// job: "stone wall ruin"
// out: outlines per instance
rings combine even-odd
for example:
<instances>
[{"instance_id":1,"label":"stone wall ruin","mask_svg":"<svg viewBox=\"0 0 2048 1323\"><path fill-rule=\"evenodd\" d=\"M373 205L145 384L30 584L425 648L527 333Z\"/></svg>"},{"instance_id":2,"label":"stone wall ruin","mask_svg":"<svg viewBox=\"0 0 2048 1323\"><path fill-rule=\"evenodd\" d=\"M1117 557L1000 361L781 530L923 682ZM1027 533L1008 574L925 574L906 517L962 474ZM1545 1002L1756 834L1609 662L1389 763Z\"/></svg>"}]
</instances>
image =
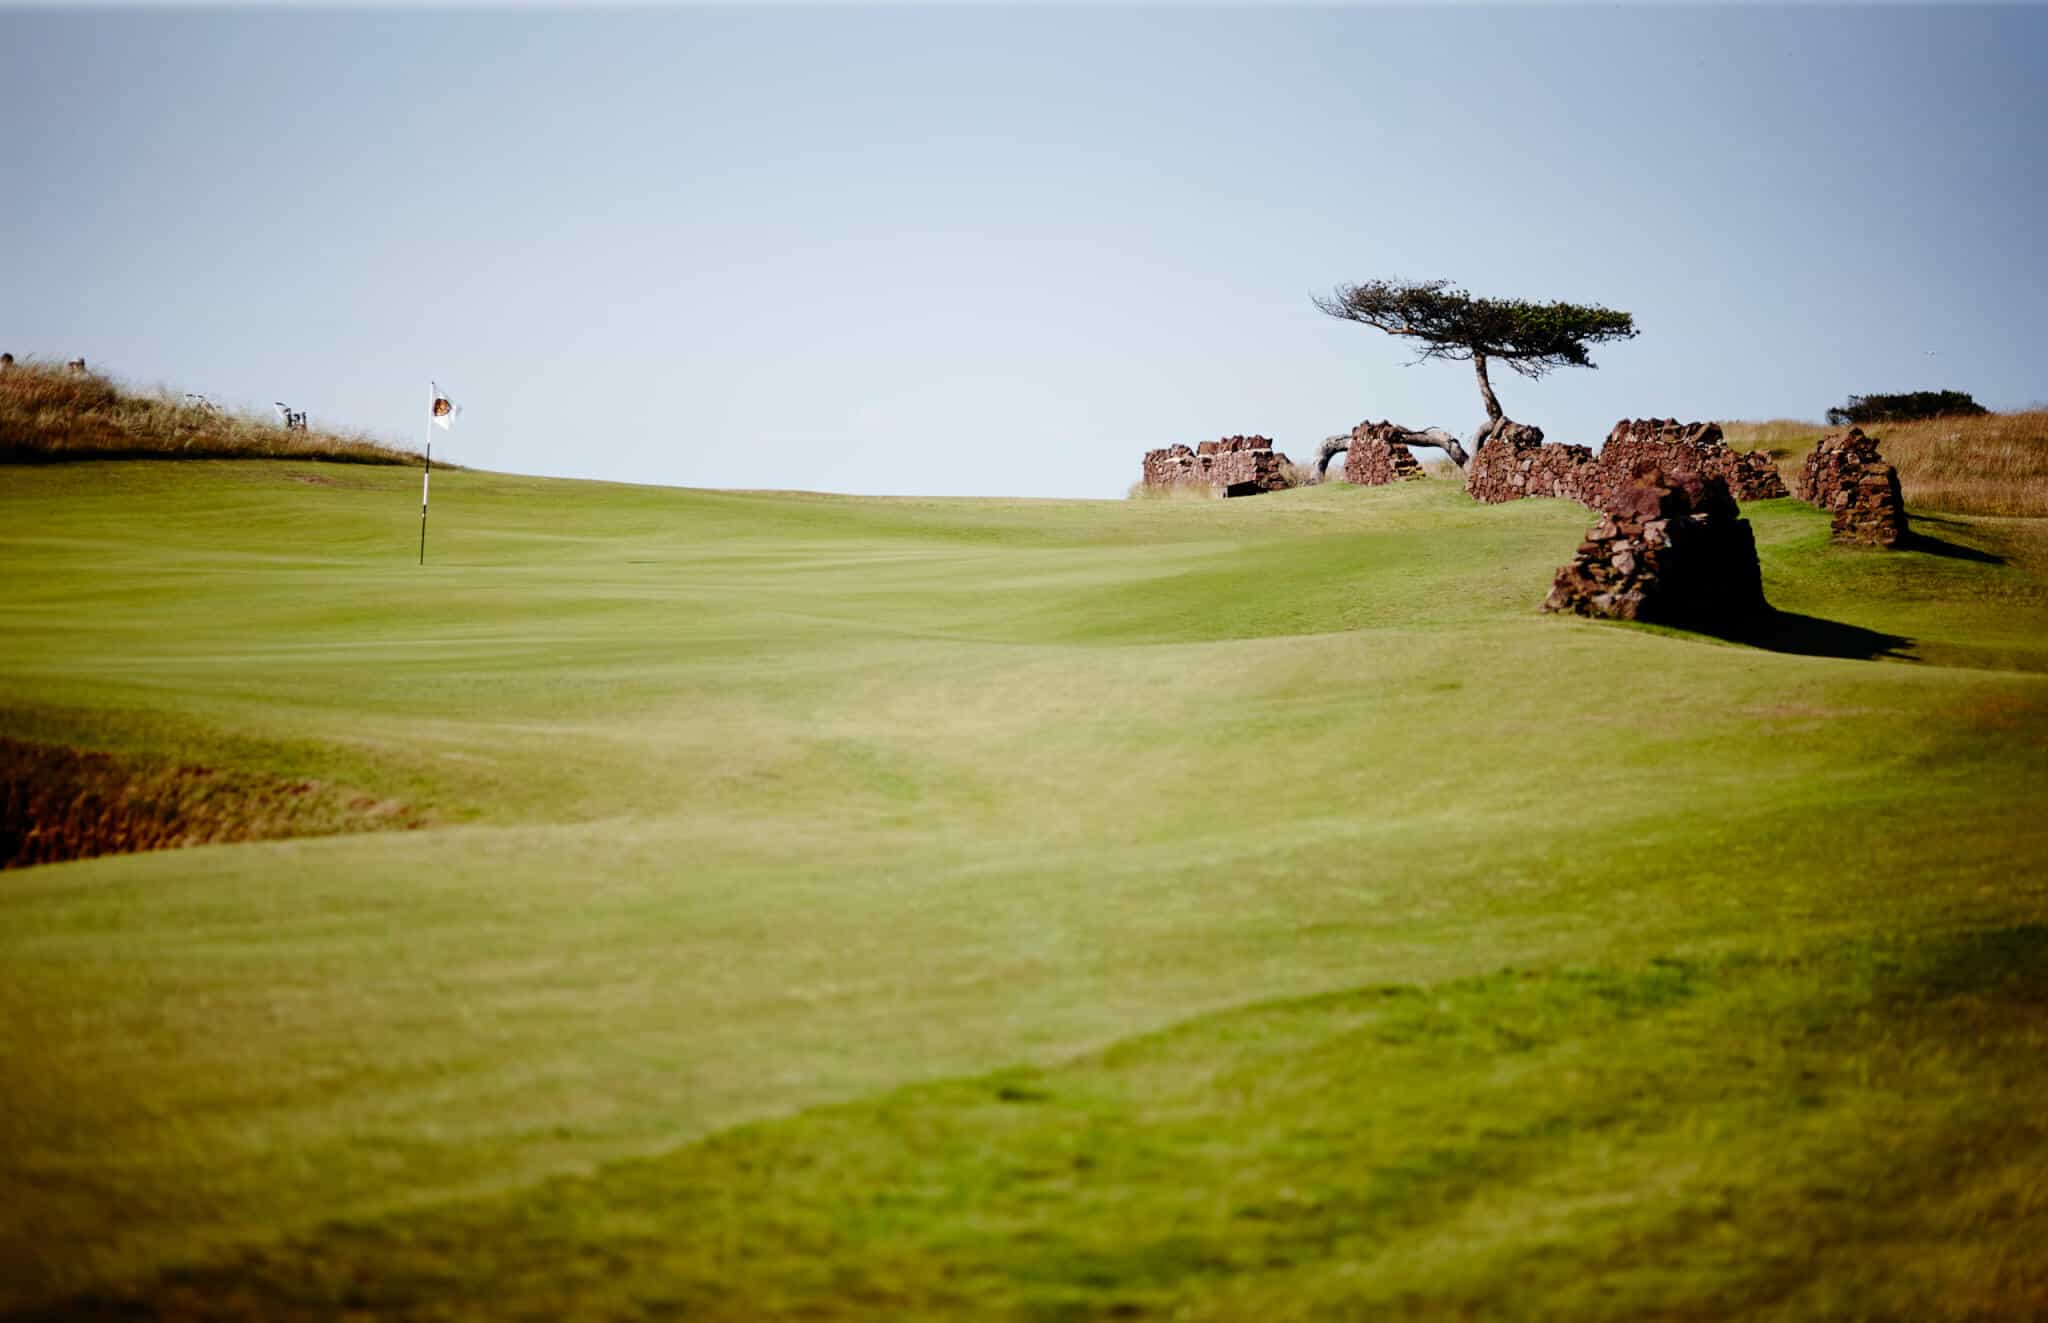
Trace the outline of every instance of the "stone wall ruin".
<instances>
[{"instance_id":1,"label":"stone wall ruin","mask_svg":"<svg viewBox=\"0 0 2048 1323\"><path fill-rule=\"evenodd\" d=\"M1497 428L1470 459L1466 472L1466 490L1482 503L1500 503L1535 496L1561 497L1591 504L1604 486L1593 451L1584 446L1544 442L1541 428L1509 421Z\"/></svg>"},{"instance_id":2,"label":"stone wall ruin","mask_svg":"<svg viewBox=\"0 0 2048 1323\"><path fill-rule=\"evenodd\" d=\"M1824 436L1806 458L1799 479L1799 497L1833 514L1832 533L1836 540L1888 548L1894 547L1907 535L1907 522L1897 470L1882 460L1876 441L1853 427L1846 432Z\"/></svg>"},{"instance_id":3,"label":"stone wall ruin","mask_svg":"<svg viewBox=\"0 0 2048 1323\"><path fill-rule=\"evenodd\" d=\"M1728 447L1717 424L1649 419L1618 421L1598 454L1583 446L1543 442L1541 429L1509 421L1482 445L1467 470L1467 491L1483 503L1498 503L1533 496L1565 497L1599 510L1608 496L1627 486L1643 465L1721 479L1737 500L1770 499L1788 494L1774 462L1763 452L1737 452Z\"/></svg>"},{"instance_id":4,"label":"stone wall ruin","mask_svg":"<svg viewBox=\"0 0 2048 1323\"><path fill-rule=\"evenodd\" d=\"M1762 451L1736 452L1727 445L1717 424L1701 422L1682 424L1675 419L1653 419L1619 421L1608 435L1599 456L1607 490L1620 490L1645 463L1657 465L1668 472L1688 472L1723 479L1736 501L1771 499L1789 494L1772 458Z\"/></svg>"},{"instance_id":5,"label":"stone wall ruin","mask_svg":"<svg viewBox=\"0 0 2048 1323\"><path fill-rule=\"evenodd\" d=\"M1294 485L1288 456L1273 449L1273 442L1267 437L1237 435L1200 443L1195 449L1181 444L1146 452L1142 464L1143 484L1149 487L1202 486L1218 488L1226 498L1282 490Z\"/></svg>"},{"instance_id":6,"label":"stone wall ruin","mask_svg":"<svg viewBox=\"0 0 2048 1323\"><path fill-rule=\"evenodd\" d=\"M1558 570L1543 611L1690 626L1729 626L1767 609L1753 531L1743 518L1724 478L1689 472L1669 474L1650 462L1604 495L1606 508L1569 563Z\"/></svg>"},{"instance_id":7,"label":"stone wall ruin","mask_svg":"<svg viewBox=\"0 0 2048 1323\"><path fill-rule=\"evenodd\" d=\"M1374 422L1359 423L1352 431L1345 458L1344 471L1346 481L1355 485L1375 486L1427 477L1421 465L1402 438L1410 434L1408 430L1388 421Z\"/></svg>"}]
</instances>

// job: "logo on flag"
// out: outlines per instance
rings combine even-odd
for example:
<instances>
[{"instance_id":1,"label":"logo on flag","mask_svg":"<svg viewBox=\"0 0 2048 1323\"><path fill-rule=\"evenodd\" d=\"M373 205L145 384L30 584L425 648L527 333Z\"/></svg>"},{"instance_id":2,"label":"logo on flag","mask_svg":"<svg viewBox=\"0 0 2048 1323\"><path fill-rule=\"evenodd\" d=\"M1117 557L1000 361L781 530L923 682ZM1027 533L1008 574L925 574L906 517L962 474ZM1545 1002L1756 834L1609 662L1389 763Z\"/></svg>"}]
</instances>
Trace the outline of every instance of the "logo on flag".
<instances>
[{"instance_id":1,"label":"logo on flag","mask_svg":"<svg viewBox=\"0 0 2048 1323\"><path fill-rule=\"evenodd\" d=\"M438 384L430 382L431 392L430 419L433 423L445 430L452 428L453 421L460 411L439 389Z\"/></svg>"}]
</instances>

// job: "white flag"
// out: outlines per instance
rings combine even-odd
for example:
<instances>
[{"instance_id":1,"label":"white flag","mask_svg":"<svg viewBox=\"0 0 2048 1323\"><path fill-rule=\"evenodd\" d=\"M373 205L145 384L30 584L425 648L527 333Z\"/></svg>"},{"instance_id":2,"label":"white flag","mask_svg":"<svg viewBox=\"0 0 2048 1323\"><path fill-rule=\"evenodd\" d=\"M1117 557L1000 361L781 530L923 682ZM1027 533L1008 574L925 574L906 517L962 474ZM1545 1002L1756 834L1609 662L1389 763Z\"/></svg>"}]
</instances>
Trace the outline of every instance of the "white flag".
<instances>
[{"instance_id":1,"label":"white flag","mask_svg":"<svg viewBox=\"0 0 2048 1323\"><path fill-rule=\"evenodd\" d=\"M442 393L437 384L430 381L431 392L430 417L432 422L445 430L451 429L454 421L460 412L459 407L454 405L447 396Z\"/></svg>"}]
</instances>

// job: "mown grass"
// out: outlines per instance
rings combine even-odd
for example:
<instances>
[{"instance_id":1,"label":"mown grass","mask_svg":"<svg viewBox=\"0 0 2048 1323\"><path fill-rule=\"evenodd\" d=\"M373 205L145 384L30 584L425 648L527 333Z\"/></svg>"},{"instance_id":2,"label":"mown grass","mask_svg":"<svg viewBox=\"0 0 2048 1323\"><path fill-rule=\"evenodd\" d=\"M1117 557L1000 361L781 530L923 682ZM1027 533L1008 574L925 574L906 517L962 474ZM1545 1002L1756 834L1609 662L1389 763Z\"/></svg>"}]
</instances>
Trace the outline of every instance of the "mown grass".
<instances>
[{"instance_id":1,"label":"mown grass","mask_svg":"<svg viewBox=\"0 0 2048 1323\"><path fill-rule=\"evenodd\" d=\"M629 488L459 472L438 485L429 565L415 566L416 477L370 466L152 462L18 467L0 487L0 735L267 776L327 779L414 806L441 826L110 857L6 873L0 920L0 1308L183 1315L1020 1315L1903 1316L2037 1310L2040 925L2048 922L2048 591L2040 521L1929 516L1930 541L1893 554L1831 546L1824 514L1789 499L1746 506L1785 625L1770 648L1535 613L1589 516L1560 501L1479 508L1446 482L1193 503L894 500Z\"/></svg>"},{"instance_id":2,"label":"mown grass","mask_svg":"<svg viewBox=\"0 0 2048 1323\"><path fill-rule=\"evenodd\" d=\"M1879 441L1883 457L1897 468L1909 507L1949 513L2031 517L2048 516L2048 411L2031 411L1872 424L1862 429ZM1832 429L1822 424L1788 420L1722 423L1729 444L1739 449L1765 449L1774 456L1790 487L1795 489L1800 466L1815 442Z\"/></svg>"},{"instance_id":3,"label":"mown grass","mask_svg":"<svg viewBox=\"0 0 2048 1323\"><path fill-rule=\"evenodd\" d=\"M1814 1317L2012 1319L2048 1312L2048 1266L2035 1251L2048 1227L2048 926L2035 925L1597 967L1514 969L1431 985L1383 984L1208 1016L1059 1065L934 1084L734 1130L664 1156L426 1213L344 1224L167 1277L136 1293L66 1303L63 1317L267 1318L442 1317L507 1310L525 1315L702 1318L1644 1318Z\"/></svg>"},{"instance_id":4,"label":"mown grass","mask_svg":"<svg viewBox=\"0 0 2048 1323\"><path fill-rule=\"evenodd\" d=\"M119 458L195 459L230 458L300 459L359 464L410 465L422 463L419 453L362 435L321 430L290 431L270 419L236 414L167 393L148 395L125 388L103 375L77 372L31 358L0 368L0 463L15 464Z\"/></svg>"}]
</instances>

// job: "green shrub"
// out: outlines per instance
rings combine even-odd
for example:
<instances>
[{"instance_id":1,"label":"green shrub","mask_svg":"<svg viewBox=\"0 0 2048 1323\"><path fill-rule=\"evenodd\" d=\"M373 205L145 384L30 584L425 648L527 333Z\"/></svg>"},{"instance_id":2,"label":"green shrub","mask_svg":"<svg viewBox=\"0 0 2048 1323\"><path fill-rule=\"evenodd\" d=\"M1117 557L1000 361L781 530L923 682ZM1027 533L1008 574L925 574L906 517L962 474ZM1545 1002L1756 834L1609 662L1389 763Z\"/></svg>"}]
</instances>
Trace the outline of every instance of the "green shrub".
<instances>
[{"instance_id":1,"label":"green shrub","mask_svg":"<svg viewBox=\"0 0 2048 1323\"><path fill-rule=\"evenodd\" d=\"M1828 409L1826 417L1833 426L1891 421L1906 421L1946 416L1981 415L1988 411L1964 391L1943 390L1889 394L1851 395L1844 406Z\"/></svg>"}]
</instances>

